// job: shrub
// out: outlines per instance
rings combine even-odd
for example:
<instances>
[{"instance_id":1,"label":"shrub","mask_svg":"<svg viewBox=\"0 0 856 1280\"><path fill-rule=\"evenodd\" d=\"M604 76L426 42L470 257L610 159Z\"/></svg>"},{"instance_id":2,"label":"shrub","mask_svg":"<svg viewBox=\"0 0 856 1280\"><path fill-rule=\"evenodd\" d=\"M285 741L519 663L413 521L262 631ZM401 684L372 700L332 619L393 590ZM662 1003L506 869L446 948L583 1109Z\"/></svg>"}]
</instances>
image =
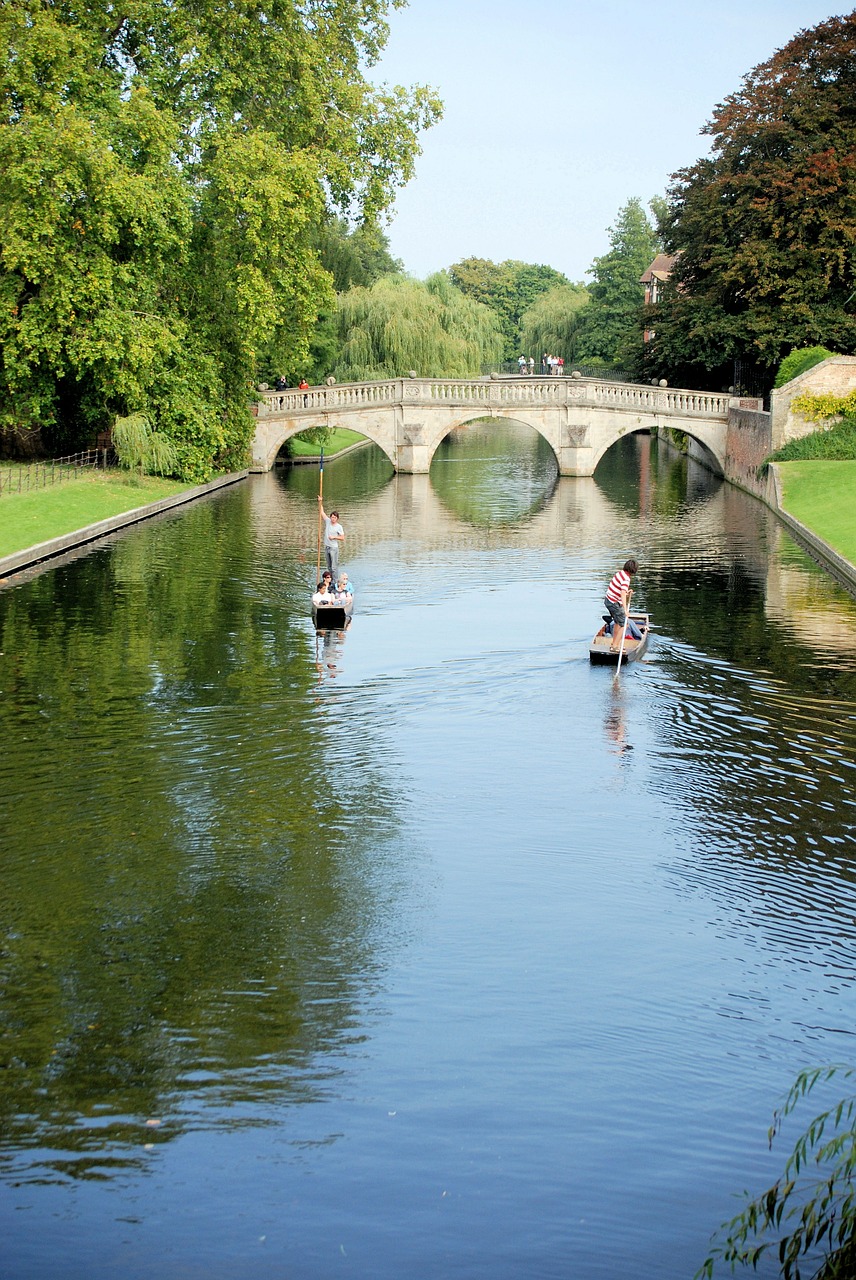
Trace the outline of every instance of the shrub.
<instances>
[{"instance_id":1,"label":"shrub","mask_svg":"<svg viewBox=\"0 0 856 1280\"><path fill-rule=\"evenodd\" d=\"M817 346L809 348L802 348L791 351L781 362L774 384L774 388L779 388L824 360L837 354L821 346Z\"/></svg>"},{"instance_id":2,"label":"shrub","mask_svg":"<svg viewBox=\"0 0 856 1280\"><path fill-rule=\"evenodd\" d=\"M772 456L772 461L825 460L856 460L856 416L846 418L837 425L825 430L820 430L799 439L792 440Z\"/></svg>"}]
</instances>

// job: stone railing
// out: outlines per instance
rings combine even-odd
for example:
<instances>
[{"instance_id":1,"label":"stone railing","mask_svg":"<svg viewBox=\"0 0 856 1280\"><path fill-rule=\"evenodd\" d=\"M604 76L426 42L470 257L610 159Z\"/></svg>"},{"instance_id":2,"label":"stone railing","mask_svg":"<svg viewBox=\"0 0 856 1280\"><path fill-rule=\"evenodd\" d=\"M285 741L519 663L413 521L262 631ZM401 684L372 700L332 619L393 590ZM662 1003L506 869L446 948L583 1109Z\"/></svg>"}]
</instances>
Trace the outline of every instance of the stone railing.
<instances>
[{"instance_id":1,"label":"stone railing","mask_svg":"<svg viewBox=\"0 0 856 1280\"><path fill-rule=\"evenodd\" d=\"M703 392L587 379L534 377L519 380L407 379L334 385L300 390L262 393L258 409L258 417L304 415L358 410L393 404L470 405L489 408L509 405L532 407L553 407L571 404L608 407L617 410L723 419L727 418L730 396Z\"/></svg>"}]
</instances>

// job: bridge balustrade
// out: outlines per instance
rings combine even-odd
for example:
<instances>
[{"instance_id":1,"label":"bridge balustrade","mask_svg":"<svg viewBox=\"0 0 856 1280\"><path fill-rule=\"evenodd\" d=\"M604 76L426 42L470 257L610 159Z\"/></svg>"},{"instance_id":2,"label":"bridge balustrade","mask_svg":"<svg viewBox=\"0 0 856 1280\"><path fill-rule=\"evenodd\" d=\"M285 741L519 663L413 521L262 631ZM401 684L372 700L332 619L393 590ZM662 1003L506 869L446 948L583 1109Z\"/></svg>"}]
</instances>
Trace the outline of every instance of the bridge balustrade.
<instances>
[{"instance_id":1,"label":"bridge balustrade","mask_svg":"<svg viewBox=\"0 0 856 1280\"><path fill-rule=\"evenodd\" d=\"M528 377L521 381L500 380L404 379L328 386L306 390L261 393L258 416L308 414L394 403L409 404L468 404L485 406L514 405L524 406L601 405L616 409L636 410L664 414L700 416L722 419L728 414L729 397L725 395L602 381L547 377L542 379Z\"/></svg>"}]
</instances>

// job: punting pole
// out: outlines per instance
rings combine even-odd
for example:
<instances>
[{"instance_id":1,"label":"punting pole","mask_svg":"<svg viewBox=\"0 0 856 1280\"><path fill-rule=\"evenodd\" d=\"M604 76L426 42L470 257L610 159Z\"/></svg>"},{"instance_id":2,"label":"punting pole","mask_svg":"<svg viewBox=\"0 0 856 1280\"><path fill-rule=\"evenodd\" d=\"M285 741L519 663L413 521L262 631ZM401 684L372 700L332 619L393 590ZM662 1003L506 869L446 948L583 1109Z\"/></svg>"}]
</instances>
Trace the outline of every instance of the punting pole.
<instances>
[{"instance_id":1,"label":"punting pole","mask_svg":"<svg viewBox=\"0 0 856 1280\"><path fill-rule=\"evenodd\" d=\"M620 670L629 622L630 616L629 612L630 606L630 598L633 591L629 591L627 596L627 600L625 610L625 622L623 630L616 669L616 678Z\"/></svg>"},{"instance_id":2,"label":"punting pole","mask_svg":"<svg viewBox=\"0 0 856 1280\"><path fill-rule=\"evenodd\" d=\"M320 453L319 476L318 528L317 551L316 583L320 582L321 539L322 531L323 485L323 446Z\"/></svg>"}]
</instances>

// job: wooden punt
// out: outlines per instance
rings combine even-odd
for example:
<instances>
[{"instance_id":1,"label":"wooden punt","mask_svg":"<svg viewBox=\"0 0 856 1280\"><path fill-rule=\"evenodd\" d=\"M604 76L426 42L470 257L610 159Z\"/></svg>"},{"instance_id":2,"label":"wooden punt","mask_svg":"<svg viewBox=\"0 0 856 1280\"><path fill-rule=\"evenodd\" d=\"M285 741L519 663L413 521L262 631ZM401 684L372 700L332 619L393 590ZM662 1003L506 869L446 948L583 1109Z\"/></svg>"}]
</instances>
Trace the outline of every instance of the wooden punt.
<instances>
[{"instance_id":1,"label":"wooden punt","mask_svg":"<svg viewBox=\"0 0 856 1280\"><path fill-rule=\"evenodd\" d=\"M312 609L312 619L316 630L333 630L346 628L351 618L353 611L353 595L346 605L327 605L317 606L313 604Z\"/></svg>"},{"instance_id":2,"label":"wooden punt","mask_svg":"<svg viewBox=\"0 0 856 1280\"><path fill-rule=\"evenodd\" d=\"M632 638L628 631L622 657L622 664L635 661L644 655L648 647L650 636L650 622L648 613L635 613L631 611L629 616L641 633L641 637L638 641ZM617 665L618 653L611 652L612 637L606 633L606 626L610 620L608 615L604 615L604 623L593 638L590 647L590 660L592 664Z\"/></svg>"}]
</instances>

